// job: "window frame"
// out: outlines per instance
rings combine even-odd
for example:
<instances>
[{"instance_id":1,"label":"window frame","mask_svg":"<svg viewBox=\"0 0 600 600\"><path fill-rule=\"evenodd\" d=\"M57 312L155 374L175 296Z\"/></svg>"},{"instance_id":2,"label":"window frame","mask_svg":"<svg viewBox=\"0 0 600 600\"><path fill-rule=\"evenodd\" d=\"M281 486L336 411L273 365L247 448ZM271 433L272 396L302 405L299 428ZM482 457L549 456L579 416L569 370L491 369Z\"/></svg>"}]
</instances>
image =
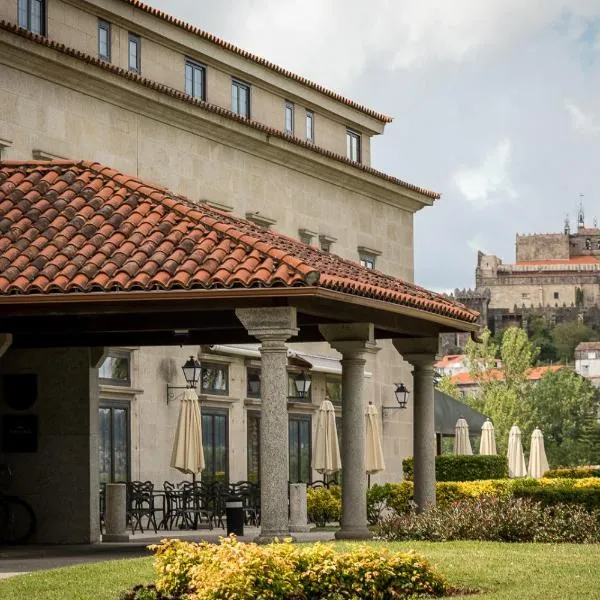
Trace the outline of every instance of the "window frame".
<instances>
[{"instance_id":1,"label":"window frame","mask_svg":"<svg viewBox=\"0 0 600 600\"><path fill-rule=\"evenodd\" d=\"M250 119L251 111L251 88L250 84L244 82L236 78L231 78L231 108L232 112L240 116L245 118ZM239 112L239 92L237 95L237 105L234 109L233 102L233 91L234 87L238 88L245 88L247 93L247 109L246 113Z\"/></svg>"},{"instance_id":2,"label":"window frame","mask_svg":"<svg viewBox=\"0 0 600 600\"><path fill-rule=\"evenodd\" d=\"M46 0L17 0L17 22L19 26L35 34L43 36L47 36L47 4ZM33 2L35 2L38 1L40 6L40 32L32 30L32 10ZM21 20L21 8L23 4L25 5L26 15L26 22L24 25Z\"/></svg>"},{"instance_id":3,"label":"window frame","mask_svg":"<svg viewBox=\"0 0 600 600\"><path fill-rule=\"evenodd\" d=\"M206 75L207 71L206 66L188 57L185 57L184 64L184 86L185 92L193 98L203 101L206 101ZM201 74L200 96L196 96L193 92L195 85L195 71L199 71ZM188 91L187 85L188 81L187 76L187 70L189 66L192 70L192 92Z\"/></svg>"},{"instance_id":4,"label":"window frame","mask_svg":"<svg viewBox=\"0 0 600 600\"><path fill-rule=\"evenodd\" d=\"M109 479L111 483L121 483L115 480L114 471L115 464L114 457L114 423L113 418L114 410L125 410L126 416L126 436L125 441L127 450L126 453L126 481L131 481L131 460L132 456L131 439L131 406L130 402L122 400L111 400L100 397L98 408L98 435L99 437L98 452L100 452L100 445L102 440L101 429L100 410L110 410L110 457L111 461ZM99 477L100 475L100 465L99 466Z\"/></svg>"},{"instance_id":5,"label":"window frame","mask_svg":"<svg viewBox=\"0 0 600 600\"><path fill-rule=\"evenodd\" d=\"M376 259L376 255L372 254L364 253L359 253L359 262L362 267L372 270L375 269Z\"/></svg>"},{"instance_id":6,"label":"window frame","mask_svg":"<svg viewBox=\"0 0 600 600\"><path fill-rule=\"evenodd\" d=\"M288 470L288 476L290 483L309 483L312 479L312 415L308 414L292 413L288 413L288 455L289 459ZM298 443L297 451L298 467L297 478L292 477L292 446L292 442L293 438L290 431L293 423L297 424L299 432L299 423L307 423L308 434L307 438L308 444L308 462L307 466L308 472L308 480L303 482L301 476L302 472L302 465L301 456L302 458L301 444ZM300 442L300 436L297 434L296 439Z\"/></svg>"},{"instance_id":7,"label":"window frame","mask_svg":"<svg viewBox=\"0 0 600 600\"><path fill-rule=\"evenodd\" d=\"M295 107L293 102L286 100L284 106L284 131L289 135L294 135L295 127ZM288 127L288 113L290 117L290 127Z\"/></svg>"},{"instance_id":8,"label":"window frame","mask_svg":"<svg viewBox=\"0 0 600 600\"><path fill-rule=\"evenodd\" d=\"M362 163L362 137L360 133L350 128L346 128L347 152L347 158L353 162ZM352 140L356 140L356 156L354 156Z\"/></svg>"},{"instance_id":9,"label":"window frame","mask_svg":"<svg viewBox=\"0 0 600 600\"><path fill-rule=\"evenodd\" d=\"M209 474L207 469L208 465L206 446L207 442L204 430L204 417L210 417L213 421L213 439L211 441L214 450L215 444L214 436L215 428L215 417L224 417L225 429L224 435L225 441L225 468L223 481L229 483L230 468L229 457L230 443L229 420L229 411L224 408L209 407L201 407L201 421L203 437L203 449L205 457L205 469L202 470L201 475L202 480L206 480L207 476L211 478L210 481L217 481L216 476L216 463L214 459L215 454L213 449L213 472Z\"/></svg>"},{"instance_id":10,"label":"window frame","mask_svg":"<svg viewBox=\"0 0 600 600\"><path fill-rule=\"evenodd\" d=\"M112 61L111 60L112 52L111 44L112 46L112 40L111 23L103 19L98 18L98 57L108 62ZM102 54L101 47L101 31L105 30L107 34L107 55Z\"/></svg>"},{"instance_id":11,"label":"window frame","mask_svg":"<svg viewBox=\"0 0 600 600\"><path fill-rule=\"evenodd\" d=\"M312 143L316 142L315 141L314 137L315 131L315 115L314 111L306 109L305 118L305 130L306 140ZM310 128L309 125L309 120L310 122Z\"/></svg>"},{"instance_id":12,"label":"window frame","mask_svg":"<svg viewBox=\"0 0 600 600\"><path fill-rule=\"evenodd\" d=\"M141 37L133 32L128 32L128 46L127 50L128 62L128 70L137 74L141 74ZM131 53L130 48L132 42L135 42L137 50L136 53L136 66L134 67L131 66Z\"/></svg>"},{"instance_id":13,"label":"window frame","mask_svg":"<svg viewBox=\"0 0 600 600\"><path fill-rule=\"evenodd\" d=\"M258 367L252 367L250 366L246 368L246 397L254 399L261 399L262 386L261 375L261 369ZM258 392L252 392L250 388L250 372L258 374Z\"/></svg>"},{"instance_id":14,"label":"window frame","mask_svg":"<svg viewBox=\"0 0 600 600\"><path fill-rule=\"evenodd\" d=\"M103 363L98 367L98 380L100 385L109 385L121 387L131 387L131 352L124 350L111 350L108 351ZM104 362L110 358L122 358L127 360L127 379L118 379L107 377L102 377L100 373Z\"/></svg>"},{"instance_id":15,"label":"window frame","mask_svg":"<svg viewBox=\"0 0 600 600\"><path fill-rule=\"evenodd\" d=\"M199 383L199 393L204 395L229 396L229 364L215 361L201 361L201 371ZM204 372L207 367L216 367L223 370L225 373L225 390L218 390L214 389L206 390L203 386L204 376Z\"/></svg>"}]
</instances>

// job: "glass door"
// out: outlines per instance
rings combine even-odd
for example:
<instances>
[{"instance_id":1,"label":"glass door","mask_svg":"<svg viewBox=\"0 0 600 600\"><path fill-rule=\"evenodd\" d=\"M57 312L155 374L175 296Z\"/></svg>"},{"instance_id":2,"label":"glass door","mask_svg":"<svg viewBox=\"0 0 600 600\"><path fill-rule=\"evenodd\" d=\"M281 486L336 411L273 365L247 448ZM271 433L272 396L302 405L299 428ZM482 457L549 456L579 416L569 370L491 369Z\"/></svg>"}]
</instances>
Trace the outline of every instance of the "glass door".
<instances>
[{"instance_id":1,"label":"glass door","mask_svg":"<svg viewBox=\"0 0 600 600\"><path fill-rule=\"evenodd\" d=\"M101 401L99 411L99 437L100 483L124 482L130 479L130 435L129 402L115 402Z\"/></svg>"}]
</instances>

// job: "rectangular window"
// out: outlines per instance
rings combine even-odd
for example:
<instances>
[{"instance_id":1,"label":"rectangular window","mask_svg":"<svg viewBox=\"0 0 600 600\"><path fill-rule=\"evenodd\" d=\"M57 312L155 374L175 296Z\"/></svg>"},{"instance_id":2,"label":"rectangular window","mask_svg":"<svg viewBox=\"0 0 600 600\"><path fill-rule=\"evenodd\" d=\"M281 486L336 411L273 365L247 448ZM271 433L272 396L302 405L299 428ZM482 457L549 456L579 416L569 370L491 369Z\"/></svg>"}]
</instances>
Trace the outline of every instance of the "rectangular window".
<instances>
[{"instance_id":1,"label":"rectangular window","mask_svg":"<svg viewBox=\"0 0 600 600\"><path fill-rule=\"evenodd\" d=\"M311 417L307 415L289 415L289 483L308 483L311 479L311 472L310 468L311 458Z\"/></svg>"},{"instance_id":2,"label":"rectangular window","mask_svg":"<svg viewBox=\"0 0 600 600\"><path fill-rule=\"evenodd\" d=\"M228 366L224 365L209 363L202 363L201 368L201 393L205 394L228 395Z\"/></svg>"},{"instance_id":3,"label":"rectangular window","mask_svg":"<svg viewBox=\"0 0 600 600\"><path fill-rule=\"evenodd\" d=\"M364 254L364 253L360 255L360 265L368 269L374 269L375 267L375 262L376 258L374 255L368 254Z\"/></svg>"},{"instance_id":4,"label":"rectangular window","mask_svg":"<svg viewBox=\"0 0 600 600\"><path fill-rule=\"evenodd\" d=\"M347 158L353 161L357 162L361 162L361 138L360 134L352 130L347 129L346 135L347 141Z\"/></svg>"},{"instance_id":5,"label":"rectangular window","mask_svg":"<svg viewBox=\"0 0 600 600\"><path fill-rule=\"evenodd\" d=\"M306 113L306 139L311 142L314 142L314 112L307 110Z\"/></svg>"},{"instance_id":6,"label":"rectangular window","mask_svg":"<svg viewBox=\"0 0 600 600\"><path fill-rule=\"evenodd\" d=\"M130 435L129 402L101 401L99 409L99 441L100 483L124 482L130 480Z\"/></svg>"},{"instance_id":7,"label":"rectangular window","mask_svg":"<svg viewBox=\"0 0 600 600\"><path fill-rule=\"evenodd\" d=\"M260 369L254 368L247 368L247 398L260 398L261 394L261 388Z\"/></svg>"},{"instance_id":8,"label":"rectangular window","mask_svg":"<svg viewBox=\"0 0 600 600\"><path fill-rule=\"evenodd\" d=\"M294 104L290 102L286 101L284 110L285 114L285 132L291 135L295 134L294 133Z\"/></svg>"},{"instance_id":9,"label":"rectangular window","mask_svg":"<svg viewBox=\"0 0 600 600\"><path fill-rule=\"evenodd\" d=\"M202 472L202 481L209 483L216 481L221 481L228 482L228 415L226 410L212 409L202 409L202 425L203 447L205 462L205 468Z\"/></svg>"},{"instance_id":10,"label":"rectangular window","mask_svg":"<svg viewBox=\"0 0 600 600\"><path fill-rule=\"evenodd\" d=\"M110 350L99 369L99 375L100 383L104 384L131 387L131 382L130 364L131 358L130 353L126 351L122 351Z\"/></svg>"},{"instance_id":11,"label":"rectangular window","mask_svg":"<svg viewBox=\"0 0 600 600\"><path fill-rule=\"evenodd\" d=\"M45 29L46 11L45 0L18 0L18 22L19 26L39 35L45 35Z\"/></svg>"},{"instance_id":12,"label":"rectangular window","mask_svg":"<svg viewBox=\"0 0 600 600\"><path fill-rule=\"evenodd\" d=\"M325 398L330 401L335 405L341 406L342 402L342 383L340 378L326 377L326 394Z\"/></svg>"},{"instance_id":13,"label":"rectangular window","mask_svg":"<svg viewBox=\"0 0 600 600\"><path fill-rule=\"evenodd\" d=\"M205 76L206 72L205 67L194 62L186 58L185 65L185 89L186 93L196 99L205 100Z\"/></svg>"},{"instance_id":14,"label":"rectangular window","mask_svg":"<svg viewBox=\"0 0 600 600\"><path fill-rule=\"evenodd\" d=\"M129 33L128 40L128 66L129 70L139 73L141 72L141 42L140 37L132 33Z\"/></svg>"},{"instance_id":15,"label":"rectangular window","mask_svg":"<svg viewBox=\"0 0 600 600\"><path fill-rule=\"evenodd\" d=\"M250 117L250 88L248 85L236 80L232 80L231 95L231 111L239 115L248 118Z\"/></svg>"},{"instance_id":16,"label":"rectangular window","mask_svg":"<svg viewBox=\"0 0 600 600\"><path fill-rule=\"evenodd\" d=\"M111 58L111 26L109 22L102 20L98 20L98 53L99 57L109 62Z\"/></svg>"},{"instance_id":17,"label":"rectangular window","mask_svg":"<svg viewBox=\"0 0 600 600\"><path fill-rule=\"evenodd\" d=\"M260 413L252 412L247 412L247 480L257 484L260 480Z\"/></svg>"},{"instance_id":18,"label":"rectangular window","mask_svg":"<svg viewBox=\"0 0 600 600\"><path fill-rule=\"evenodd\" d=\"M559 292L554 292L553 297L554 295L554 299L559 299Z\"/></svg>"}]
</instances>

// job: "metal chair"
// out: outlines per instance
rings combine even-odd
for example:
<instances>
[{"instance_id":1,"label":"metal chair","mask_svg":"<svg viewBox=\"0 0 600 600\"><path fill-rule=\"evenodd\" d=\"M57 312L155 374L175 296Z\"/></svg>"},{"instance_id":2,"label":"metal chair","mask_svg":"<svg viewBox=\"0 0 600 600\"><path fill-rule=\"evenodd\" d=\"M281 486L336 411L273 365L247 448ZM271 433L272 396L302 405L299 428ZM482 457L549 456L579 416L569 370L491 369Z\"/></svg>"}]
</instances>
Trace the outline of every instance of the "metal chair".
<instances>
[{"instance_id":1,"label":"metal chair","mask_svg":"<svg viewBox=\"0 0 600 600\"><path fill-rule=\"evenodd\" d=\"M144 532L142 520L145 517L147 521L146 526L147 530L151 524L155 533L157 533L158 528L155 515L156 511L154 501L154 485L151 481L142 482L138 481L128 482L127 491L128 489L128 518L130 522L133 534L138 527L142 533Z\"/></svg>"}]
</instances>

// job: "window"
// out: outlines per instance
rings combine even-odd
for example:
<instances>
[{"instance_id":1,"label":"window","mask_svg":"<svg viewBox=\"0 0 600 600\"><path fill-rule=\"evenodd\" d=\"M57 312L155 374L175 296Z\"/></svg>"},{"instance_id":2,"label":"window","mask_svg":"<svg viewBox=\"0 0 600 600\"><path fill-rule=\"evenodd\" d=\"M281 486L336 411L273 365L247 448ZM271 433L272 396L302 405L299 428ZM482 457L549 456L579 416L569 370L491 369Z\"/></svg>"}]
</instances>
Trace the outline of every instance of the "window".
<instances>
[{"instance_id":1,"label":"window","mask_svg":"<svg viewBox=\"0 0 600 600\"><path fill-rule=\"evenodd\" d=\"M326 394L325 399L331 401L335 405L341 406L342 402L342 383L340 378L326 377Z\"/></svg>"},{"instance_id":2,"label":"window","mask_svg":"<svg viewBox=\"0 0 600 600\"><path fill-rule=\"evenodd\" d=\"M252 482L256 483L260 481L260 414L256 412L247 412L247 479Z\"/></svg>"},{"instance_id":3,"label":"window","mask_svg":"<svg viewBox=\"0 0 600 600\"><path fill-rule=\"evenodd\" d=\"M202 409L202 423L203 447L205 462L205 468L202 472L202 480L207 482L222 481L228 482L228 415L226 410L212 409Z\"/></svg>"},{"instance_id":4,"label":"window","mask_svg":"<svg viewBox=\"0 0 600 600\"><path fill-rule=\"evenodd\" d=\"M99 447L100 483L123 482L130 480L130 431L129 406L128 402L106 401L101 401L99 409Z\"/></svg>"},{"instance_id":5,"label":"window","mask_svg":"<svg viewBox=\"0 0 600 600\"><path fill-rule=\"evenodd\" d=\"M0 138L0 160L2 160L6 158L6 150L12 145L12 141L4 138Z\"/></svg>"},{"instance_id":6,"label":"window","mask_svg":"<svg viewBox=\"0 0 600 600\"><path fill-rule=\"evenodd\" d=\"M321 250L327 253L331 252L331 247L333 243L338 239L331 236L325 235L319 235L319 239L320 245Z\"/></svg>"},{"instance_id":7,"label":"window","mask_svg":"<svg viewBox=\"0 0 600 600\"><path fill-rule=\"evenodd\" d=\"M206 71L204 67L186 58L185 65L185 89L186 93L196 99L205 100Z\"/></svg>"},{"instance_id":8,"label":"window","mask_svg":"<svg viewBox=\"0 0 600 600\"><path fill-rule=\"evenodd\" d=\"M130 362L130 352L122 351L110 350L99 369L99 375L100 383L104 384L130 387L131 383Z\"/></svg>"},{"instance_id":9,"label":"window","mask_svg":"<svg viewBox=\"0 0 600 600\"><path fill-rule=\"evenodd\" d=\"M585 247L587 250L591 250L592 247L591 240L590 238L586 238L585 243Z\"/></svg>"},{"instance_id":10,"label":"window","mask_svg":"<svg viewBox=\"0 0 600 600\"><path fill-rule=\"evenodd\" d=\"M311 463L311 418L307 415L290 415L288 424L289 430L289 483L309 483L311 479L310 461Z\"/></svg>"},{"instance_id":11,"label":"window","mask_svg":"<svg viewBox=\"0 0 600 600\"><path fill-rule=\"evenodd\" d=\"M300 228L298 231L300 241L308 245L311 245L313 240L318 234L315 232L305 228Z\"/></svg>"},{"instance_id":12,"label":"window","mask_svg":"<svg viewBox=\"0 0 600 600\"><path fill-rule=\"evenodd\" d=\"M128 42L128 66L129 70L139 73L141 72L141 42L140 37L132 33L129 33Z\"/></svg>"},{"instance_id":13,"label":"window","mask_svg":"<svg viewBox=\"0 0 600 600\"><path fill-rule=\"evenodd\" d=\"M18 20L19 26L39 35L46 35L45 26L46 15L45 12L45 0L18 0Z\"/></svg>"},{"instance_id":14,"label":"window","mask_svg":"<svg viewBox=\"0 0 600 600\"><path fill-rule=\"evenodd\" d=\"M380 251L369 248L363 246L359 246L358 249L359 258L361 266L370 269L374 269L375 265L376 257L382 253Z\"/></svg>"},{"instance_id":15,"label":"window","mask_svg":"<svg viewBox=\"0 0 600 600\"><path fill-rule=\"evenodd\" d=\"M202 363L201 376L201 393L207 394L228 395L228 366L210 363Z\"/></svg>"},{"instance_id":16,"label":"window","mask_svg":"<svg viewBox=\"0 0 600 600\"><path fill-rule=\"evenodd\" d=\"M111 24L103 20L98 20L98 53L99 57L109 62L111 58Z\"/></svg>"},{"instance_id":17,"label":"window","mask_svg":"<svg viewBox=\"0 0 600 600\"><path fill-rule=\"evenodd\" d=\"M284 110L285 116L285 132L291 135L295 134L294 133L294 104L290 102L286 101Z\"/></svg>"},{"instance_id":18,"label":"window","mask_svg":"<svg viewBox=\"0 0 600 600\"><path fill-rule=\"evenodd\" d=\"M361 139L360 134L352 130L347 129L346 135L347 141L347 158L353 161L357 162L361 162Z\"/></svg>"},{"instance_id":19,"label":"window","mask_svg":"<svg viewBox=\"0 0 600 600\"><path fill-rule=\"evenodd\" d=\"M556 299L559 299L559 292L554 292L553 296L555 300Z\"/></svg>"},{"instance_id":20,"label":"window","mask_svg":"<svg viewBox=\"0 0 600 600\"><path fill-rule=\"evenodd\" d=\"M250 88L248 85L236 80L232 80L231 95L231 108L233 112L241 116L248 118L250 117Z\"/></svg>"},{"instance_id":21,"label":"window","mask_svg":"<svg viewBox=\"0 0 600 600\"><path fill-rule=\"evenodd\" d=\"M522 298L523 299L529 299L529 293L524 292L521 294Z\"/></svg>"},{"instance_id":22,"label":"window","mask_svg":"<svg viewBox=\"0 0 600 600\"><path fill-rule=\"evenodd\" d=\"M314 112L307 110L306 113L306 139L311 142L314 142Z\"/></svg>"},{"instance_id":23,"label":"window","mask_svg":"<svg viewBox=\"0 0 600 600\"><path fill-rule=\"evenodd\" d=\"M596 358L596 352L592 351L588 351L587 354L587 358L593 360Z\"/></svg>"},{"instance_id":24,"label":"window","mask_svg":"<svg viewBox=\"0 0 600 600\"><path fill-rule=\"evenodd\" d=\"M247 368L247 397L252 398L260 398L261 392L261 388L260 369L256 368Z\"/></svg>"}]
</instances>

